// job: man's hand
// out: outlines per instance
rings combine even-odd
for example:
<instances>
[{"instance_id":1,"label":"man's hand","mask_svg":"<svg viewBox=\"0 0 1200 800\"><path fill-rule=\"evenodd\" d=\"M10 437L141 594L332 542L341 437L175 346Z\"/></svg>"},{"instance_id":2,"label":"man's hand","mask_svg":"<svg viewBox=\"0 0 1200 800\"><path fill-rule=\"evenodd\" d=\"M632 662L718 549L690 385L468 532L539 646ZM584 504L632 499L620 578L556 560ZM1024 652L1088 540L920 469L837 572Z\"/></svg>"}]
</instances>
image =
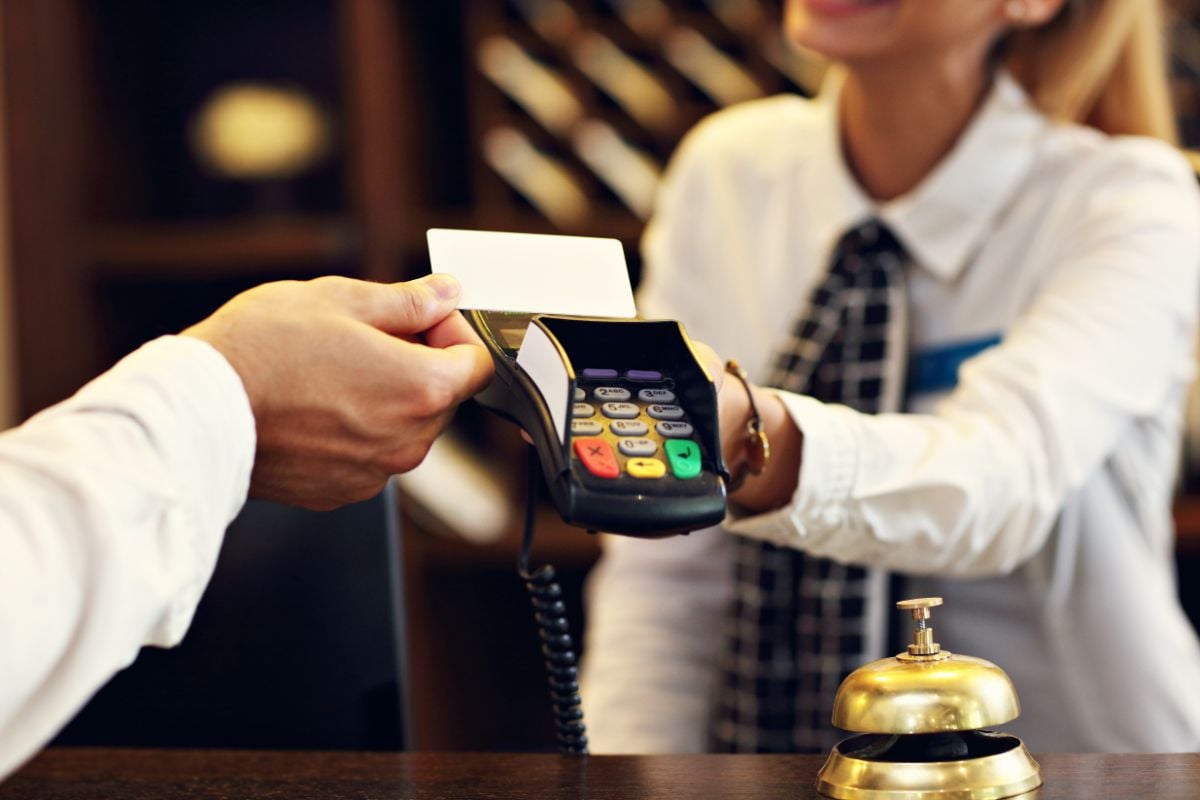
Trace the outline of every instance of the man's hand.
<instances>
[{"instance_id":1,"label":"man's hand","mask_svg":"<svg viewBox=\"0 0 1200 800\"><path fill-rule=\"evenodd\" d=\"M337 277L266 284L240 294L208 318L182 333L212 343L229 361L241 377L254 412L258 441L250 495L316 509L327 509L373 496L382 489L390 475L410 470L422 461L433 441L449 421L457 405L484 387L492 377L492 360L465 320L455 310L460 290L455 279L436 274L405 284L378 284Z\"/></svg>"}]
</instances>

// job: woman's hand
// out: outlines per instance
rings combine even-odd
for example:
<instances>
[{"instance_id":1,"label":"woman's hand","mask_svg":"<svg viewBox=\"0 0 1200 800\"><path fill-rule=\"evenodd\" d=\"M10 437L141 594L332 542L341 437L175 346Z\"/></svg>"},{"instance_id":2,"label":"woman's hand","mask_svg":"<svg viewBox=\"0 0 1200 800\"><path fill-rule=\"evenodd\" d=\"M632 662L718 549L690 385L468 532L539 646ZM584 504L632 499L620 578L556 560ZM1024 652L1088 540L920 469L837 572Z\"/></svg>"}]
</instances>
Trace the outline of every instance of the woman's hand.
<instances>
[{"instance_id":1,"label":"woman's hand","mask_svg":"<svg viewBox=\"0 0 1200 800\"><path fill-rule=\"evenodd\" d=\"M750 398L752 394L770 445L770 456L761 475L747 475L745 481L729 498L746 510L752 512L763 512L777 508L789 502L798 485L803 437L777 394L726 374L725 363L711 347L693 340L693 345L700 359L713 378L718 391L719 421L723 458L731 475L737 476L747 462L747 433L752 414Z\"/></svg>"},{"instance_id":2,"label":"woman's hand","mask_svg":"<svg viewBox=\"0 0 1200 800\"><path fill-rule=\"evenodd\" d=\"M335 277L264 284L240 295L183 334L207 341L226 357L242 379L255 417L258 442L250 495L316 509L326 509L372 496L382 489L389 477L418 465L459 404L485 386L492 376L492 360L465 320L455 310L460 291L456 281L442 274L406 283L382 284Z\"/></svg>"}]
</instances>

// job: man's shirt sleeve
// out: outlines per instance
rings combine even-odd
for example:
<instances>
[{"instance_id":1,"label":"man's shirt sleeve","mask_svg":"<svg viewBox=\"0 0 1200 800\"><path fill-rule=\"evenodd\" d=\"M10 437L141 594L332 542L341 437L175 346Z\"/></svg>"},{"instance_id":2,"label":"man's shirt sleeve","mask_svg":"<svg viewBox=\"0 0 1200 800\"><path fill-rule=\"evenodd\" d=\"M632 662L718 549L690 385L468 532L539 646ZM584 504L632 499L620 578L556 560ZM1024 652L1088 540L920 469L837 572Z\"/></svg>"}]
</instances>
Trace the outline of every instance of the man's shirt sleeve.
<instances>
[{"instance_id":1,"label":"man's shirt sleeve","mask_svg":"<svg viewBox=\"0 0 1200 800\"><path fill-rule=\"evenodd\" d=\"M45 744L112 674L132 662L143 645L171 646L182 638L213 570L224 531L245 501L255 452L255 425L249 402L237 373L215 349L198 339L166 336L142 347L70 398L0 436L0 778Z\"/></svg>"}]
</instances>

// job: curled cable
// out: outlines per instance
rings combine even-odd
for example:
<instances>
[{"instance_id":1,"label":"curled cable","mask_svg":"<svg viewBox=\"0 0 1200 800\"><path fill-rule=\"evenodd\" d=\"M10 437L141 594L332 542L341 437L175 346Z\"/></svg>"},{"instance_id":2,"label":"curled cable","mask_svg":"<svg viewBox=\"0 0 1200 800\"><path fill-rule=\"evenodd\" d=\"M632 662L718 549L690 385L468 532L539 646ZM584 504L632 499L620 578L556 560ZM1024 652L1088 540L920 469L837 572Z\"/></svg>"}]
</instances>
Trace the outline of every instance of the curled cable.
<instances>
[{"instance_id":1,"label":"curled cable","mask_svg":"<svg viewBox=\"0 0 1200 800\"><path fill-rule=\"evenodd\" d=\"M518 558L518 571L530 595L551 691L552 707L560 751L565 754L585 755L589 752L579 688L577 659L561 588L552 565L543 565L534 570L529 568L540 473L536 453L531 447L525 525L521 552Z\"/></svg>"}]
</instances>

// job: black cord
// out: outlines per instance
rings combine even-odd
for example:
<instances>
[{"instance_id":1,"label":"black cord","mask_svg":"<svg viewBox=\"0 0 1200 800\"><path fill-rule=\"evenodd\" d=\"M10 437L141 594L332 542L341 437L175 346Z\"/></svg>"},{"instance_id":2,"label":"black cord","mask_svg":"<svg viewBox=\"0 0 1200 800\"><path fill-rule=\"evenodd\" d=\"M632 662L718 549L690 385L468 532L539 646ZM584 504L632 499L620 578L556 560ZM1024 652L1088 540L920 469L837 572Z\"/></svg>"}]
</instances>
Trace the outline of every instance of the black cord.
<instances>
[{"instance_id":1,"label":"black cord","mask_svg":"<svg viewBox=\"0 0 1200 800\"><path fill-rule=\"evenodd\" d=\"M522 546L518 559L518 572L530 594L551 690L552 705L560 751L569 755L588 755L588 745L579 689L577 661L561 589L552 566L544 564L531 572L530 562L541 473L536 451L531 447L529 451L527 502Z\"/></svg>"}]
</instances>

